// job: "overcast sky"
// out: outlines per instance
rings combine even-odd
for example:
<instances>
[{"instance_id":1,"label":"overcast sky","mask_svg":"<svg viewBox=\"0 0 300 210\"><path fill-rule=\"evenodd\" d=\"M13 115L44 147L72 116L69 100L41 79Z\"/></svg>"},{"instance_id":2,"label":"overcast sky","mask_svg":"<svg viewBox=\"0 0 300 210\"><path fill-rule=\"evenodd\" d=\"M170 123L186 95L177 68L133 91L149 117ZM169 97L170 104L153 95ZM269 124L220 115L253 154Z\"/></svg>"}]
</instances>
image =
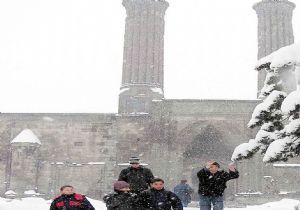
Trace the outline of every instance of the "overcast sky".
<instances>
[{"instance_id":1,"label":"overcast sky","mask_svg":"<svg viewBox=\"0 0 300 210\"><path fill-rule=\"evenodd\" d=\"M25 0L0 0L0 101L0 112L117 112L119 87L121 83L122 61L125 15L125 9L122 5L120 0ZM257 24L257 18L252 6L257 0L168 0L170 6L166 12L165 47L165 98L170 99L178 98L195 99L254 99L256 95L256 72L252 69L256 62L257 48L256 34ZM294 12L294 29L295 41L300 40L300 9L296 8ZM300 8L300 0L293 0L297 4Z\"/></svg>"}]
</instances>

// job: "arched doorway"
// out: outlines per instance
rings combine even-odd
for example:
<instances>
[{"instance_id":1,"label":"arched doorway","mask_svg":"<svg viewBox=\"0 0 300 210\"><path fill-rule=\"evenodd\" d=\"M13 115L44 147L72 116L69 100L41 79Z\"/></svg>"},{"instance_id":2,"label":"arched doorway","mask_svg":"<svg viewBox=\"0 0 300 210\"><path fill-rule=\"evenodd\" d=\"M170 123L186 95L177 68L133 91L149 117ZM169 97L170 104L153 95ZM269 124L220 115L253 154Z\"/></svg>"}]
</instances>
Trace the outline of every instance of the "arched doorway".
<instances>
[{"instance_id":1,"label":"arched doorway","mask_svg":"<svg viewBox=\"0 0 300 210\"><path fill-rule=\"evenodd\" d=\"M231 156L232 152L230 148L228 148L226 138L215 126L210 124L201 129L201 133L197 134L192 140L190 144L187 145L183 154L183 162L186 167L186 171L191 178L191 183L195 191L198 189L198 182L197 173L200 169L204 167L207 161L213 159L220 163L221 165L226 167ZM198 200L197 192L196 194L195 192L193 200Z\"/></svg>"}]
</instances>

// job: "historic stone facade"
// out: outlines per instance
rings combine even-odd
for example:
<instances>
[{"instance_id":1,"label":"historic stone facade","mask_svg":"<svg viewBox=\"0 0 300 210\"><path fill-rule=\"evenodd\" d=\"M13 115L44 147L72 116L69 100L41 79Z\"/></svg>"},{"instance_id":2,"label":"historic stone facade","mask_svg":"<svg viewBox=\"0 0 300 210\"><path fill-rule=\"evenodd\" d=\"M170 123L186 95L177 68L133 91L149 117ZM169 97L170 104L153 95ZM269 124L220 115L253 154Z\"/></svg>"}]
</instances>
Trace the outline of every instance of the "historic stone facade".
<instances>
[{"instance_id":1,"label":"historic stone facade","mask_svg":"<svg viewBox=\"0 0 300 210\"><path fill-rule=\"evenodd\" d=\"M152 169L155 175L165 179L168 187L172 188L181 178L186 178L192 183L193 187L197 189L196 171L209 159L216 159L224 165L230 161L230 157L235 146L255 136L255 131L249 130L246 126L254 108L260 100L180 100L164 99L163 88L163 63L164 15L169 3L163 0L122 0L127 12L124 51L124 61L119 106L119 113L105 114L22 114L0 113L0 184L0 194L10 189L20 194L27 190L35 189L40 193L49 196L55 195L62 184L72 184L81 192L86 193L91 197L99 199L103 193L110 191L112 183L118 176L124 162L132 155L139 155L144 162ZM283 46L293 42L291 19L294 4L287 1L264 0L254 6L259 18L259 58ZM264 192L264 187L268 185L266 176L273 168L266 168L258 161L252 160L239 163L241 178L237 181L231 181L227 194L227 199L235 198L229 195L241 192L257 191ZM30 129L41 143L19 142L10 143L25 129ZM264 81L260 76L258 81ZM282 183L280 189L285 189Z\"/></svg>"}]
</instances>

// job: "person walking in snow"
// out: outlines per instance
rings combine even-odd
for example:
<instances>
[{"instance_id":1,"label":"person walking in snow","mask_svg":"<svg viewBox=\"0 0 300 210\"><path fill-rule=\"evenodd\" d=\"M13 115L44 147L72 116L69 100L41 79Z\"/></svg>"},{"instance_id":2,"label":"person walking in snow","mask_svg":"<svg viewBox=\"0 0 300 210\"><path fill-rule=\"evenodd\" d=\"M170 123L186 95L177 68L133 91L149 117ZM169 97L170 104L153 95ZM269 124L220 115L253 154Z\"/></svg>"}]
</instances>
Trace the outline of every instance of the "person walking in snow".
<instances>
[{"instance_id":1,"label":"person walking in snow","mask_svg":"<svg viewBox=\"0 0 300 210\"><path fill-rule=\"evenodd\" d=\"M132 157L129 159L130 167L126 168L121 171L119 176L118 181L123 181L127 182L130 186L131 192L137 194L137 195L141 193L143 191L148 189L151 181L154 177L150 169L144 167L140 165L140 159L137 157Z\"/></svg>"},{"instance_id":2,"label":"person walking in snow","mask_svg":"<svg viewBox=\"0 0 300 210\"><path fill-rule=\"evenodd\" d=\"M232 163L228 165L229 172L223 171L225 170L220 170L220 164L214 161L209 161L206 167L200 170L197 174L199 181L199 189L198 191L200 199L200 210L211 210L212 205L214 210L223 210L223 197L224 191L226 187L226 182L232 179L235 179L239 177L239 173L236 168Z\"/></svg>"},{"instance_id":3,"label":"person walking in snow","mask_svg":"<svg viewBox=\"0 0 300 210\"><path fill-rule=\"evenodd\" d=\"M73 187L69 185L65 185L60 188L61 195L54 199L52 203L51 202L50 210L95 210L95 209L92 205L87 199L84 195L80 194L74 192L74 188Z\"/></svg>"},{"instance_id":4,"label":"person walking in snow","mask_svg":"<svg viewBox=\"0 0 300 210\"><path fill-rule=\"evenodd\" d=\"M187 180L183 179L180 184L176 185L174 189L174 193L178 196L181 201L183 205L183 207L187 207L188 205L191 201L191 194L193 193L193 189L191 188L189 184L187 184Z\"/></svg>"},{"instance_id":5,"label":"person walking in snow","mask_svg":"<svg viewBox=\"0 0 300 210\"><path fill-rule=\"evenodd\" d=\"M127 182L123 181L118 181L114 183L114 192L104 196L103 199L104 203L106 204L107 210L140 210L138 209L137 208L137 195L130 192L130 186Z\"/></svg>"},{"instance_id":6,"label":"person walking in snow","mask_svg":"<svg viewBox=\"0 0 300 210\"><path fill-rule=\"evenodd\" d=\"M147 210L183 210L183 207L181 201L176 195L176 194L170 191L164 189L164 180L159 178L156 178L151 180L151 189L142 192L139 196L139 202L142 207Z\"/></svg>"}]
</instances>

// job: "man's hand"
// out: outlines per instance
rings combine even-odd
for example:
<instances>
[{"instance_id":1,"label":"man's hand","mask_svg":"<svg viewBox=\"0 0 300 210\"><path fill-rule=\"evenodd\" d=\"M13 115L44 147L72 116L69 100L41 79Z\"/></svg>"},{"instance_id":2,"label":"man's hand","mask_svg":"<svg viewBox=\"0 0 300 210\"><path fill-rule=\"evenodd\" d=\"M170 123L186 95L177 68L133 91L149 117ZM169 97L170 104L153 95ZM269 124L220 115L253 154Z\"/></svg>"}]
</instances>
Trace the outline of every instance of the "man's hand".
<instances>
[{"instance_id":1,"label":"man's hand","mask_svg":"<svg viewBox=\"0 0 300 210\"><path fill-rule=\"evenodd\" d=\"M228 166L229 171L235 172L236 170L236 165L235 167L234 163L230 163Z\"/></svg>"}]
</instances>

